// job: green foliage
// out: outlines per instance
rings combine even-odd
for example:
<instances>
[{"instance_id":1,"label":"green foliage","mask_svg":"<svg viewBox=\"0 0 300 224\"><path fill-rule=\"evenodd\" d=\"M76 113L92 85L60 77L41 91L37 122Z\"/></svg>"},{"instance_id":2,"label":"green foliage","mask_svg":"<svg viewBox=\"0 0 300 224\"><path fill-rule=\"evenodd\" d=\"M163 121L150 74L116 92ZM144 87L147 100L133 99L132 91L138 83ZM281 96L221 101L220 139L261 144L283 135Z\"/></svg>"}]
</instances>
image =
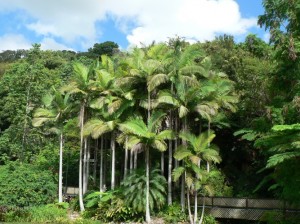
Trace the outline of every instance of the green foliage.
<instances>
[{"instance_id":1,"label":"green foliage","mask_svg":"<svg viewBox=\"0 0 300 224\"><path fill-rule=\"evenodd\" d=\"M187 217L187 215L182 210L180 204L176 203L174 203L170 205L165 207L165 209L160 212L159 215L168 223L177 223L186 221Z\"/></svg>"},{"instance_id":2,"label":"green foliage","mask_svg":"<svg viewBox=\"0 0 300 224\"><path fill-rule=\"evenodd\" d=\"M134 221L134 220L138 221L143 219L142 213L137 212L130 206L126 203L123 195L119 189L114 191L102 192L94 192L90 194L85 198L87 210L84 212L83 217L86 218L91 218L94 220L99 220L103 222L121 222Z\"/></svg>"},{"instance_id":3,"label":"green foliage","mask_svg":"<svg viewBox=\"0 0 300 224\"><path fill-rule=\"evenodd\" d=\"M124 193L125 202L137 212L145 212L146 206L146 180L145 171L143 169L132 172L133 173L126 177L122 184L124 188ZM154 209L159 210L163 207L166 201L166 181L164 177L160 174L160 170L156 169L150 170L150 195L149 193L150 209L152 210Z\"/></svg>"},{"instance_id":4,"label":"green foliage","mask_svg":"<svg viewBox=\"0 0 300 224\"><path fill-rule=\"evenodd\" d=\"M215 218L211 215L205 215L203 219L203 224L218 224L218 223Z\"/></svg>"},{"instance_id":5,"label":"green foliage","mask_svg":"<svg viewBox=\"0 0 300 224\"><path fill-rule=\"evenodd\" d=\"M16 209L9 212L5 215L5 221L8 222L26 222L39 223L43 223L50 222L55 223L59 220L68 218L67 217L67 210L63 208L59 208L57 205L51 204L50 204L43 206L26 208L22 209Z\"/></svg>"},{"instance_id":6,"label":"green foliage","mask_svg":"<svg viewBox=\"0 0 300 224\"><path fill-rule=\"evenodd\" d=\"M6 165L0 167L0 205L21 207L42 205L53 202L53 201L56 196L56 184L54 180L53 174L49 171L45 170L40 170L33 166L29 164L21 164L17 162L11 162Z\"/></svg>"}]
</instances>

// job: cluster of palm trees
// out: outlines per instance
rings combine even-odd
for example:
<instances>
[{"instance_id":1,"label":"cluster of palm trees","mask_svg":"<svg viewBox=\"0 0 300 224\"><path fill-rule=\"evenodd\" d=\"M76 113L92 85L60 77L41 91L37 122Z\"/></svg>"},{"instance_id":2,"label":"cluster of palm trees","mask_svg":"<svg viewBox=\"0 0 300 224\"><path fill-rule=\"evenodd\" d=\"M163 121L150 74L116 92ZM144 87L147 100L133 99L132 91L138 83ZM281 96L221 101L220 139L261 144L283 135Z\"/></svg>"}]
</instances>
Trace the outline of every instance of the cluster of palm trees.
<instances>
[{"instance_id":1,"label":"cluster of palm trees","mask_svg":"<svg viewBox=\"0 0 300 224\"><path fill-rule=\"evenodd\" d=\"M74 63L73 73L69 81L58 90L53 89L53 95L48 95L43 98L43 107L36 110L33 121L34 126L42 126L45 122L53 124L51 129L58 134L60 143L59 196L59 201L62 201L62 155L64 136L64 124L71 118L70 114L78 113L78 135L80 139L79 178L79 192L80 210L84 210L83 196L87 189L89 171L90 167L90 146L91 138L100 143L99 167L100 191L104 191L103 174L103 144L104 138L110 137L111 171L111 189L116 188L116 148L124 147L124 179L137 165L138 152L143 152L145 160L146 192L145 215L146 222L150 222L150 209L149 202L151 162L151 152L156 149L161 152L161 164L162 174L167 177L168 187L167 202L172 205L172 180L177 181L181 176L182 182L181 198L182 208L185 204L185 195L189 196L190 192L198 193L207 183L211 163L218 163L221 159L218 153L218 149L211 142L215 136L210 128L211 124L220 122L226 111L233 111L238 98L234 92L234 84L222 73L213 71L209 57L205 56L199 45L188 45L178 37L170 40L168 44L154 44L150 47L140 48L134 48L130 53L121 53L112 57L104 56L92 66L88 67L80 63ZM167 161L168 171L164 173L165 161ZM197 211L195 208L195 218L192 222L197 222ZM94 153L94 163L97 158L98 153ZM168 160L163 152L168 151Z\"/></svg>"}]
</instances>

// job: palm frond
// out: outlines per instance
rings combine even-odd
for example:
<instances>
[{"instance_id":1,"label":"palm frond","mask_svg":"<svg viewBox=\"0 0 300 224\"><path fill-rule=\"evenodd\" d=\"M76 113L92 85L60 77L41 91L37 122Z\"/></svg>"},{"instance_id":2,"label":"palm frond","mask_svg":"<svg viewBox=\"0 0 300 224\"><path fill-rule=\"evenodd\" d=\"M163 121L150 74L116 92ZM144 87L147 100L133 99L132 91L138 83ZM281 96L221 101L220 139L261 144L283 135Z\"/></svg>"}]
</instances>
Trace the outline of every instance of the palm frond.
<instances>
[{"instance_id":1,"label":"palm frond","mask_svg":"<svg viewBox=\"0 0 300 224\"><path fill-rule=\"evenodd\" d=\"M148 129L145 123L140 119L131 119L133 120L129 120L119 125L120 130L123 131L139 136L146 137L148 137Z\"/></svg>"},{"instance_id":2,"label":"palm frond","mask_svg":"<svg viewBox=\"0 0 300 224\"><path fill-rule=\"evenodd\" d=\"M158 140L154 140L152 144L152 147L156 149L157 149L162 152L167 150L167 145L164 141Z\"/></svg>"},{"instance_id":3,"label":"palm frond","mask_svg":"<svg viewBox=\"0 0 300 224\"><path fill-rule=\"evenodd\" d=\"M185 168L183 167L178 167L174 169L173 169L172 173L172 177L174 182L178 181L178 180L183 174L185 170Z\"/></svg>"},{"instance_id":4,"label":"palm frond","mask_svg":"<svg viewBox=\"0 0 300 224\"><path fill-rule=\"evenodd\" d=\"M162 84L167 82L168 80L168 76L165 74L158 74L151 76L147 83L147 87L148 91L152 91L157 87Z\"/></svg>"},{"instance_id":5,"label":"palm frond","mask_svg":"<svg viewBox=\"0 0 300 224\"><path fill-rule=\"evenodd\" d=\"M188 113L189 112L188 108L182 105L181 105L178 110L179 110L179 117L181 118L185 117Z\"/></svg>"},{"instance_id":6,"label":"palm frond","mask_svg":"<svg viewBox=\"0 0 300 224\"><path fill-rule=\"evenodd\" d=\"M174 154L174 158L178 160L181 160L186 158L192 155L193 155L191 151L185 147L183 146L179 146L177 150Z\"/></svg>"}]
</instances>

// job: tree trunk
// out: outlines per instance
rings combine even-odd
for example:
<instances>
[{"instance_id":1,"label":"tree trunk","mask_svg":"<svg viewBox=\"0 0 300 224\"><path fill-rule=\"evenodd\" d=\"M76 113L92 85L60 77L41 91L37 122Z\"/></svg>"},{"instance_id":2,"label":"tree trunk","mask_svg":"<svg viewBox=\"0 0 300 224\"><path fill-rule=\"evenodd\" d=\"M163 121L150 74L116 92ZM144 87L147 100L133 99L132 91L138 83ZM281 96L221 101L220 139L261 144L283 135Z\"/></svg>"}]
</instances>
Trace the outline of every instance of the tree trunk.
<instances>
[{"instance_id":1,"label":"tree trunk","mask_svg":"<svg viewBox=\"0 0 300 224\"><path fill-rule=\"evenodd\" d=\"M103 154L104 146L103 148L104 144L104 140L103 136L101 136L100 151L100 169L99 174L100 172L99 177L100 181L99 185L100 184L99 186L100 192L103 192Z\"/></svg>"},{"instance_id":2,"label":"tree trunk","mask_svg":"<svg viewBox=\"0 0 300 224\"><path fill-rule=\"evenodd\" d=\"M86 184L85 188L87 192L88 190L89 181L90 171L90 141L87 139L86 138L87 144L86 142L87 146L87 154L86 169Z\"/></svg>"},{"instance_id":3,"label":"tree trunk","mask_svg":"<svg viewBox=\"0 0 300 224\"><path fill-rule=\"evenodd\" d=\"M84 145L83 160L83 196L86 193L87 189L87 140L88 139L84 138Z\"/></svg>"},{"instance_id":4,"label":"tree trunk","mask_svg":"<svg viewBox=\"0 0 300 224\"><path fill-rule=\"evenodd\" d=\"M98 155L98 139L96 139L95 142L94 157L93 172L93 185L96 186L97 169Z\"/></svg>"},{"instance_id":5,"label":"tree trunk","mask_svg":"<svg viewBox=\"0 0 300 224\"><path fill-rule=\"evenodd\" d=\"M150 167L149 152L149 148L150 147L146 146L146 154L145 158L146 166L146 213L145 218L147 223L150 223L151 219L150 214L150 204L149 200L150 188Z\"/></svg>"},{"instance_id":6,"label":"tree trunk","mask_svg":"<svg viewBox=\"0 0 300 224\"><path fill-rule=\"evenodd\" d=\"M128 160L128 150L127 146L128 142L128 138L126 135L125 150L125 154L124 169L124 180L126 178L127 174Z\"/></svg>"},{"instance_id":7,"label":"tree trunk","mask_svg":"<svg viewBox=\"0 0 300 224\"><path fill-rule=\"evenodd\" d=\"M115 186L115 131L112 131L111 136L111 147L112 157L111 170L112 168L111 173L111 189L114 190Z\"/></svg>"},{"instance_id":8,"label":"tree trunk","mask_svg":"<svg viewBox=\"0 0 300 224\"><path fill-rule=\"evenodd\" d=\"M164 175L164 152L161 152L161 175L165 176Z\"/></svg>"},{"instance_id":9,"label":"tree trunk","mask_svg":"<svg viewBox=\"0 0 300 224\"><path fill-rule=\"evenodd\" d=\"M172 140L169 140L169 147L168 164L168 205L171 205L172 203L172 162L173 158L172 145Z\"/></svg>"},{"instance_id":10,"label":"tree trunk","mask_svg":"<svg viewBox=\"0 0 300 224\"><path fill-rule=\"evenodd\" d=\"M197 214L198 210L198 206L197 208L198 205L197 204L198 196L197 198L198 193L197 195L197 190L195 190L194 206L194 223L196 224L198 219L198 212Z\"/></svg>"},{"instance_id":11,"label":"tree trunk","mask_svg":"<svg viewBox=\"0 0 300 224\"><path fill-rule=\"evenodd\" d=\"M193 224L193 219L191 211L190 200L190 196L189 189L187 189L187 199L188 211L190 222L190 224Z\"/></svg>"},{"instance_id":12,"label":"tree trunk","mask_svg":"<svg viewBox=\"0 0 300 224\"><path fill-rule=\"evenodd\" d=\"M63 133L61 133L59 139L60 143L59 158L59 198L58 202L60 203L63 202L63 174L62 169L63 171Z\"/></svg>"},{"instance_id":13,"label":"tree trunk","mask_svg":"<svg viewBox=\"0 0 300 224\"><path fill-rule=\"evenodd\" d=\"M137 167L137 158L138 150L134 150L134 168L136 171Z\"/></svg>"},{"instance_id":14,"label":"tree trunk","mask_svg":"<svg viewBox=\"0 0 300 224\"><path fill-rule=\"evenodd\" d=\"M79 168L79 200L80 210L82 213L85 209L84 210L83 197L83 191L82 186L83 188L82 179L82 174L83 174L82 170L82 166L83 142L83 127L84 119L85 107L84 102L81 106L80 115L80 151Z\"/></svg>"},{"instance_id":15,"label":"tree trunk","mask_svg":"<svg viewBox=\"0 0 300 224\"><path fill-rule=\"evenodd\" d=\"M130 151L130 175L132 173L133 167L133 166L134 152L132 148Z\"/></svg>"},{"instance_id":16,"label":"tree trunk","mask_svg":"<svg viewBox=\"0 0 300 224\"><path fill-rule=\"evenodd\" d=\"M203 207L202 208L201 217L199 221L199 224L202 224L203 222L204 217L205 205L205 196L203 196Z\"/></svg>"},{"instance_id":17,"label":"tree trunk","mask_svg":"<svg viewBox=\"0 0 300 224\"><path fill-rule=\"evenodd\" d=\"M181 210L184 211L185 209L185 174L183 174L181 178Z\"/></svg>"}]
</instances>

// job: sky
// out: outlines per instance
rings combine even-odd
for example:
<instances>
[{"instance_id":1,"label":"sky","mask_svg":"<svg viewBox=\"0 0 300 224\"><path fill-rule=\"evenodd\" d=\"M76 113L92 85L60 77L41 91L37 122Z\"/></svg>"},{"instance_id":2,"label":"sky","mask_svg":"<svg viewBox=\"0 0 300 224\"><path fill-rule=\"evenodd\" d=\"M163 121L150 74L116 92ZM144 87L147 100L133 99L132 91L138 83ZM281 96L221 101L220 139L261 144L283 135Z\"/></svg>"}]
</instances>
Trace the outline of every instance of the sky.
<instances>
[{"instance_id":1,"label":"sky","mask_svg":"<svg viewBox=\"0 0 300 224\"><path fill-rule=\"evenodd\" d=\"M33 43L40 43L43 50L63 50L86 51L96 43L101 43L107 41L114 41L123 49L127 49L132 46L138 46L154 42L163 42L175 36L184 37L188 42L207 41L212 40L217 36L224 34L234 35L236 42L243 41L249 33L255 34L268 42L268 33L257 25L257 16L263 14L262 0L0 0L0 50L30 49Z\"/></svg>"}]
</instances>

